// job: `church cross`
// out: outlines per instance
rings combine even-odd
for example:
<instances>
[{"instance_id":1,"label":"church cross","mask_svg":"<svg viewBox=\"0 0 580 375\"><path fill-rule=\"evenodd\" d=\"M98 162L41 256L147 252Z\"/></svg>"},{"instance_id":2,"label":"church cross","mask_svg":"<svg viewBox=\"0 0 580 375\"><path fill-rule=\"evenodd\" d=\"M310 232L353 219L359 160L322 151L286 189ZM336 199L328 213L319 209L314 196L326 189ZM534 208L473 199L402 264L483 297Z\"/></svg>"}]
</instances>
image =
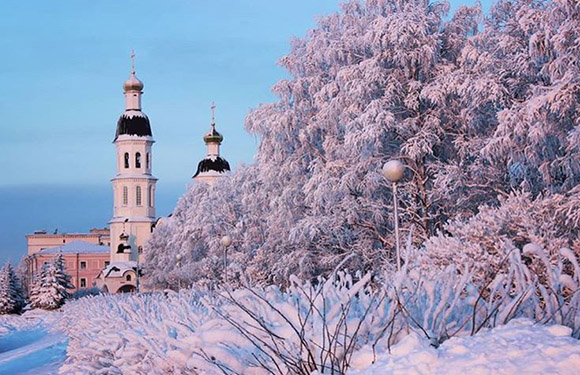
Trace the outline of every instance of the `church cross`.
<instances>
[{"instance_id":1,"label":"church cross","mask_svg":"<svg viewBox=\"0 0 580 375\"><path fill-rule=\"evenodd\" d=\"M135 52L136 51L132 50L130 55L131 61L131 68L132 68L131 72L134 73L135 73Z\"/></svg>"}]
</instances>

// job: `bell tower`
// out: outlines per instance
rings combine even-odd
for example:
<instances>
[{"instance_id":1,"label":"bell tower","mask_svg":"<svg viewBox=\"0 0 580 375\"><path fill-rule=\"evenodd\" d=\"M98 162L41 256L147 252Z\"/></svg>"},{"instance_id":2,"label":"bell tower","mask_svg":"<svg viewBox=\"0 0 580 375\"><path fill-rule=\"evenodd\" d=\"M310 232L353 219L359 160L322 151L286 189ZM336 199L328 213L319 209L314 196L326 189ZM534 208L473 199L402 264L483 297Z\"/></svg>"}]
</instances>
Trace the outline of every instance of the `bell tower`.
<instances>
[{"instance_id":1,"label":"bell tower","mask_svg":"<svg viewBox=\"0 0 580 375\"><path fill-rule=\"evenodd\" d=\"M117 151L116 174L112 180L114 198L113 217L110 222L111 238L111 263L132 261L139 262L138 257L146 242L150 238L155 220L155 188L157 179L152 175L152 147L154 142L148 117L142 112L141 101L144 85L136 76L134 62L135 53L131 54L132 65L129 79L123 83L123 88L125 99L125 110L118 120L114 142Z\"/></svg>"}]
</instances>

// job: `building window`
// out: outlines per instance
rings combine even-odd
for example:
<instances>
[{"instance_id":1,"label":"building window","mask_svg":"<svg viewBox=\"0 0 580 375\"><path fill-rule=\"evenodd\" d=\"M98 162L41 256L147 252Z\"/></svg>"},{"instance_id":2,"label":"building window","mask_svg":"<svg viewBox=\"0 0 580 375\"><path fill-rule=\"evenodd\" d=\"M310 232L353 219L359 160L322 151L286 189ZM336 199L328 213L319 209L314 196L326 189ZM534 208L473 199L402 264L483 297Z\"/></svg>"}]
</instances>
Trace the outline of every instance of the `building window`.
<instances>
[{"instance_id":1,"label":"building window","mask_svg":"<svg viewBox=\"0 0 580 375\"><path fill-rule=\"evenodd\" d=\"M85 261L81 261L80 264L80 269L86 269L87 267L87 262Z\"/></svg>"},{"instance_id":2,"label":"building window","mask_svg":"<svg viewBox=\"0 0 580 375\"><path fill-rule=\"evenodd\" d=\"M131 275L129 273L126 277L126 281L131 281L132 279Z\"/></svg>"},{"instance_id":3,"label":"building window","mask_svg":"<svg viewBox=\"0 0 580 375\"><path fill-rule=\"evenodd\" d=\"M139 169L140 167L141 169L141 155L138 151L136 154L135 161L135 167Z\"/></svg>"},{"instance_id":4,"label":"building window","mask_svg":"<svg viewBox=\"0 0 580 375\"><path fill-rule=\"evenodd\" d=\"M124 166L125 168L129 168L129 153L125 153L124 156Z\"/></svg>"},{"instance_id":5,"label":"building window","mask_svg":"<svg viewBox=\"0 0 580 375\"><path fill-rule=\"evenodd\" d=\"M153 207L153 187L151 184L148 188L148 201L149 207Z\"/></svg>"},{"instance_id":6,"label":"building window","mask_svg":"<svg viewBox=\"0 0 580 375\"><path fill-rule=\"evenodd\" d=\"M81 278L80 281L80 286L81 288L85 288L87 285L87 279L85 278Z\"/></svg>"},{"instance_id":7,"label":"building window","mask_svg":"<svg viewBox=\"0 0 580 375\"><path fill-rule=\"evenodd\" d=\"M142 204L142 199L141 188L140 186L136 186L136 204L137 206L141 206Z\"/></svg>"},{"instance_id":8,"label":"building window","mask_svg":"<svg viewBox=\"0 0 580 375\"><path fill-rule=\"evenodd\" d=\"M110 261L104 261L104 267L108 267L110 265Z\"/></svg>"},{"instance_id":9,"label":"building window","mask_svg":"<svg viewBox=\"0 0 580 375\"><path fill-rule=\"evenodd\" d=\"M146 156L146 168L149 169L150 169L150 153L147 153Z\"/></svg>"},{"instance_id":10,"label":"building window","mask_svg":"<svg viewBox=\"0 0 580 375\"><path fill-rule=\"evenodd\" d=\"M124 186L123 189L123 205L126 206L128 205L128 187Z\"/></svg>"}]
</instances>

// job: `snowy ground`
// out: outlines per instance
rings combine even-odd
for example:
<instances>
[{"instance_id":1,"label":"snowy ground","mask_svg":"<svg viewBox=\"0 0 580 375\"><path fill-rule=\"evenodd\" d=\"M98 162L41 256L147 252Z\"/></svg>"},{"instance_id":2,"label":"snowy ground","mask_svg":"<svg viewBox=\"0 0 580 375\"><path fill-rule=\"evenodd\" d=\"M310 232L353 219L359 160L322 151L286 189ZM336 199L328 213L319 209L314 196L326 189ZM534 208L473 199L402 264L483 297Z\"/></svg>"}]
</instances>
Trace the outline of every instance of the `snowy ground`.
<instances>
[{"instance_id":1,"label":"snowy ground","mask_svg":"<svg viewBox=\"0 0 580 375\"><path fill-rule=\"evenodd\" d=\"M58 313L42 313L33 312L20 316L3 316L0 320L0 375L47 375L58 374L58 369L65 360L67 341L63 334L50 332L50 327L58 317Z\"/></svg>"},{"instance_id":2,"label":"snowy ground","mask_svg":"<svg viewBox=\"0 0 580 375\"><path fill-rule=\"evenodd\" d=\"M540 326L524 319L517 319L504 326L470 337L453 338L445 342L437 349L431 346L428 341L416 334L409 335L391 349L391 354L378 355L376 363L369 365L372 360L372 350L361 351L353 359L355 370L348 375L388 375L392 374L419 375L461 375L465 374L478 375L575 375L580 373L580 341L570 337L571 329L561 326Z\"/></svg>"}]
</instances>

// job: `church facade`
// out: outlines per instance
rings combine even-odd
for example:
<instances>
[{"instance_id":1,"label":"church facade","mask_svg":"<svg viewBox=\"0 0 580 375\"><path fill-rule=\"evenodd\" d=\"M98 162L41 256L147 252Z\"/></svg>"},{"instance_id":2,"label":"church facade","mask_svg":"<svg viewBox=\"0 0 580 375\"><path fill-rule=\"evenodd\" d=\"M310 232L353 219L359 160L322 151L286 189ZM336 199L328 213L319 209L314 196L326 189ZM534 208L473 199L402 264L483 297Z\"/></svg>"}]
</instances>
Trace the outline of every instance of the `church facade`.
<instances>
[{"instance_id":1,"label":"church facade","mask_svg":"<svg viewBox=\"0 0 580 375\"><path fill-rule=\"evenodd\" d=\"M155 199L157 178L153 177L153 146L154 142L151 124L149 119L142 109L141 100L143 93L144 84L137 78L133 64L129 78L123 85L125 100L125 110L118 119L114 141L116 152L116 174L111 180L113 188L113 213L106 239L108 247L101 263L102 267L91 280L91 285L83 282L82 287L95 286L111 293L144 291L143 284L146 277L141 271L141 265L144 260L147 242L151 236L158 221L155 208ZM224 137L216 130L214 110L215 106L212 103L212 120L209 132L203 137L207 150L207 156L200 161L193 179L195 183L214 183L230 171L229 163L220 156L220 146ZM96 248L84 245L93 252L75 254L75 261L85 262L85 258L95 257ZM30 272L31 280L38 268L31 267ZM102 254L105 247L101 241L98 246ZM47 255L56 251L45 251ZM31 244L29 238L29 257ZM82 249L83 245L74 248Z\"/></svg>"},{"instance_id":2,"label":"church facade","mask_svg":"<svg viewBox=\"0 0 580 375\"><path fill-rule=\"evenodd\" d=\"M130 292L140 289L139 265L143 260L143 248L153 232L155 221L155 188L157 180L152 174L152 147L154 143L149 119L142 110L141 101L144 85L136 76L133 68L128 79L123 85L125 100L125 110L118 120L114 141L116 149L116 175L112 178L113 192L113 217L109 223L111 235L110 250L110 264L100 273L96 283L98 287L110 292Z\"/></svg>"}]
</instances>

